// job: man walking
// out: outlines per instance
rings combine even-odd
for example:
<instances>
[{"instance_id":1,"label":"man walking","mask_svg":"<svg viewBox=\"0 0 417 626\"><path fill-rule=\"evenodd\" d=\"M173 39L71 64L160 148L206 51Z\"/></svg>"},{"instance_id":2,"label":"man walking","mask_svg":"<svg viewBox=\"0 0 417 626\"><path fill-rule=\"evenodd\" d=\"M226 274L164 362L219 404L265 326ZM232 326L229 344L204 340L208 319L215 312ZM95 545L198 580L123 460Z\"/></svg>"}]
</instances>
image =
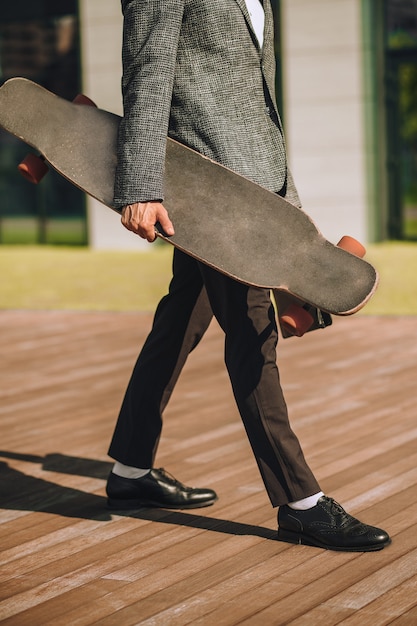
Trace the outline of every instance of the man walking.
<instances>
[{"instance_id":1,"label":"man walking","mask_svg":"<svg viewBox=\"0 0 417 626\"><path fill-rule=\"evenodd\" d=\"M298 196L287 166L285 144L275 97L275 69L273 14L268 0L122 0L124 19L123 64L124 116L120 126L114 203L122 209L122 223L130 230L152 242L155 238L154 226L158 221L167 235L174 234L174 227L162 202L166 139L168 135L300 206ZM324 495L305 459L299 441L291 429L276 362L277 327L269 290L247 287L175 250L170 291L161 301L156 312L153 327L140 354L127 389L109 451L116 462L107 484L109 507L126 509L144 506L187 508L211 505L217 497L213 490L187 487L162 470L155 469L154 462L162 426L162 415L189 352L198 344L214 314L225 334L225 360L234 396L271 503L278 508L279 538L336 550L380 550L390 542L387 532L362 523L348 514L338 503ZM253 230L258 228L254 215Z\"/></svg>"}]
</instances>

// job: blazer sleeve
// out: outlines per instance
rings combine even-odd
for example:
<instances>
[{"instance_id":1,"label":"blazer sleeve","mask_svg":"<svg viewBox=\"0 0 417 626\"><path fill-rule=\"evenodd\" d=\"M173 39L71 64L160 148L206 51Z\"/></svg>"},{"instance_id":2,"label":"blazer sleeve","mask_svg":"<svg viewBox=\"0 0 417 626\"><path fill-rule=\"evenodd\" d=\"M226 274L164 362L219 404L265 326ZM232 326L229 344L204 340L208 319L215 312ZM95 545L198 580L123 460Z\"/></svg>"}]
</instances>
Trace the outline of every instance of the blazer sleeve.
<instances>
[{"instance_id":1,"label":"blazer sleeve","mask_svg":"<svg viewBox=\"0 0 417 626\"><path fill-rule=\"evenodd\" d=\"M123 21L123 37L122 58L123 68L122 89L124 114L119 127L114 195L114 207L120 207L140 201L162 200L166 145L178 43L184 9L184 0L122 0Z\"/></svg>"}]
</instances>

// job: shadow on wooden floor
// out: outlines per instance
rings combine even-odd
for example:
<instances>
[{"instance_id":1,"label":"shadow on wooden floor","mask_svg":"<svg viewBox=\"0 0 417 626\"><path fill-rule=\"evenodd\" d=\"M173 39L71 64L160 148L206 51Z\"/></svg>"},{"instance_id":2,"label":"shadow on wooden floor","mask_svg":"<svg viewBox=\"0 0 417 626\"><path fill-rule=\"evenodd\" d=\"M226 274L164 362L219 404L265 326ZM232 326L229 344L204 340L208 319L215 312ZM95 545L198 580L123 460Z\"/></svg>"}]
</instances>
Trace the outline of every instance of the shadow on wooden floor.
<instances>
[{"instance_id":1,"label":"shadow on wooden floor","mask_svg":"<svg viewBox=\"0 0 417 626\"><path fill-rule=\"evenodd\" d=\"M280 342L278 360L293 427L324 490L365 521L386 528L394 538L391 546L379 553L336 553L276 541L276 515L267 498L238 415L223 362L223 337L214 323L198 348L190 357L167 411L157 462L186 483L215 488L220 498L212 507L191 512L146 509L124 514L106 509L105 482L112 465L106 452L128 377L151 322L151 315L100 313L2 311L0 315L2 363L0 389L1 438L0 463L0 623L22 625L198 625L210 626L255 625L408 625L417 623L417 438L416 403L417 318L377 318L361 316L336 321L332 328Z\"/></svg>"}]
</instances>

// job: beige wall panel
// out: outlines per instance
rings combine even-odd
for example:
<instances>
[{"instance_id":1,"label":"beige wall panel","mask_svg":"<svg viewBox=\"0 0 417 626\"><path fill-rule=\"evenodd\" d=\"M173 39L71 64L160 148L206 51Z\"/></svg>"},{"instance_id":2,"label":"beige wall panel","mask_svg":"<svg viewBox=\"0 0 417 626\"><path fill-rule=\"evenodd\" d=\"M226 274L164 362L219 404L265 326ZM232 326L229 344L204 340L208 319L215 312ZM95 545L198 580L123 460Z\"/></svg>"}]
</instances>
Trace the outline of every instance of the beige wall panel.
<instances>
[{"instance_id":1,"label":"beige wall panel","mask_svg":"<svg viewBox=\"0 0 417 626\"><path fill-rule=\"evenodd\" d=\"M99 107L120 114L122 113L122 104L120 88L122 68L121 63L122 28L122 16L119 0L80 0L81 38L83 78L83 91L96 102ZM142 249L147 247L146 242L129 232L121 225L119 216L115 213L111 212L96 201L88 198L88 209L89 240L91 247L99 249Z\"/></svg>"},{"instance_id":2,"label":"beige wall panel","mask_svg":"<svg viewBox=\"0 0 417 626\"><path fill-rule=\"evenodd\" d=\"M290 163L305 210L313 217L324 234L335 243L343 234L351 234L366 243L368 235L366 228L366 198L364 148L364 98L362 80L362 65L360 0L282 0L284 97L286 132Z\"/></svg>"}]
</instances>

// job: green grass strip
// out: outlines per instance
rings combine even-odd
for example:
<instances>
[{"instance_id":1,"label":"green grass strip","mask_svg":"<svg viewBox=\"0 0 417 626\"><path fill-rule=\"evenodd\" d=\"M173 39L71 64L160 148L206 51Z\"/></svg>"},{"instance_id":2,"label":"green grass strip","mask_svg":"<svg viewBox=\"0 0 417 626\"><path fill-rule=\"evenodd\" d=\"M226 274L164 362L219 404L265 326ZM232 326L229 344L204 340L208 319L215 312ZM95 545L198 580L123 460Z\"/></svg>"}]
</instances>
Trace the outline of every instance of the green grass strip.
<instances>
[{"instance_id":1,"label":"green grass strip","mask_svg":"<svg viewBox=\"0 0 417 626\"><path fill-rule=\"evenodd\" d=\"M166 244L149 245L147 251L97 251L86 248L41 246L0 246L0 270L1 274L0 309L68 310L133 311L152 311L167 289L171 274L172 247ZM389 242L368 246L367 259L375 265L380 275L380 285L374 297L360 314L390 315L417 315L417 243Z\"/></svg>"}]
</instances>

